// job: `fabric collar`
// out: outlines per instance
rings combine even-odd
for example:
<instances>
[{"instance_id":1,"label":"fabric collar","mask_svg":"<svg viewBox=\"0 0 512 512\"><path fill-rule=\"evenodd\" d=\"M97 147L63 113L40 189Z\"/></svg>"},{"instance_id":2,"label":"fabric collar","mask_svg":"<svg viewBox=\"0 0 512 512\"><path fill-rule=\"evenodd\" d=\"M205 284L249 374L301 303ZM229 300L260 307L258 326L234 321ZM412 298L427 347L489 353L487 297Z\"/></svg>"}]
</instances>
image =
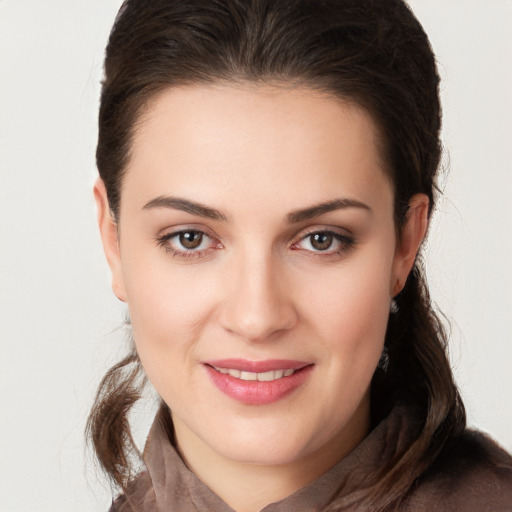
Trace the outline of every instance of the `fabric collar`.
<instances>
[{"instance_id":1,"label":"fabric collar","mask_svg":"<svg viewBox=\"0 0 512 512\"><path fill-rule=\"evenodd\" d=\"M324 475L287 497L263 508L260 512L295 512L324 510L333 505L338 509L349 509L368 485L368 476L383 468L384 463L402 450L411 436L411 417L405 408L396 406L391 412L388 417L378 424L370 434L349 454ZM220 512L236 512L194 475L185 464L176 449L173 438L172 422L168 408L163 405L158 412L149 434L144 453L144 459L152 485L155 499L159 511L179 510L181 512L195 512L209 510Z\"/></svg>"}]
</instances>

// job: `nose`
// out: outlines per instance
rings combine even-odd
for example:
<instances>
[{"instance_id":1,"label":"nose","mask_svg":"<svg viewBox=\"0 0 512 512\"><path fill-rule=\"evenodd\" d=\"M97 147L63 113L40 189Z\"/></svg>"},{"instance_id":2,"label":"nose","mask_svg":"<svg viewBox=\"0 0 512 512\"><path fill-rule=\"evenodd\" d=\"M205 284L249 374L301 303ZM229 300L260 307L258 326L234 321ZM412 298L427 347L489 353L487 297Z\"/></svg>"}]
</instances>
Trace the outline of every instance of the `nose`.
<instances>
[{"instance_id":1,"label":"nose","mask_svg":"<svg viewBox=\"0 0 512 512\"><path fill-rule=\"evenodd\" d=\"M225 289L226 295L222 305L221 318L222 327L231 333L248 341L256 342L270 339L292 328L297 323L297 313L292 300L292 290L287 286L285 277L280 266L273 262L271 256L260 256L252 255L248 257L241 256L236 262L232 262Z\"/></svg>"}]
</instances>

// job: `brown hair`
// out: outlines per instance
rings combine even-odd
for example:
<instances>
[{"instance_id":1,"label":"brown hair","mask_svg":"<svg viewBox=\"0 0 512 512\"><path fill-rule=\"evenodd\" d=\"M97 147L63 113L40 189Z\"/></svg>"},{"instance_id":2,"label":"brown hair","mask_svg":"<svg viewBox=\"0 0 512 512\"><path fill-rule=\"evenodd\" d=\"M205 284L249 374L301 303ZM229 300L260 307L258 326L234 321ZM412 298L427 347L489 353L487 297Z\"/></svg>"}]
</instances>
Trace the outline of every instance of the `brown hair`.
<instances>
[{"instance_id":1,"label":"brown hair","mask_svg":"<svg viewBox=\"0 0 512 512\"><path fill-rule=\"evenodd\" d=\"M436 194L435 177L439 166L441 151L439 136L441 115L438 94L439 79L432 50L423 29L403 0L127 0L121 8L111 33L106 52L105 73L101 98L97 163L100 175L106 185L110 206L114 216L118 215L122 186L136 124L144 106L162 90L180 85L226 81L233 82L290 83L320 90L355 103L369 112L380 129L386 169L395 187L395 222L398 235L406 217L409 201L413 194L425 193L433 209ZM381 472L371 477L360 495L360 505L364 510L385 511L398 504L418 477L429 467L449 438L460 433L465 426L465 413L445 354L446 334L431 305L421 263L418 259L398 299L399 313L390 316L386 339L389 361L388 370L376 369L372 384L372 411L374 424L383 418L395 404L403 404L416 412L419 431L402 451L384 464ZM88 431L101 464L114 481L124 490L132 477L129 453L135 449L126 415L140 395L142 369L135 351L109 371L101 384L88 423Z\"/></svg>"}]
</instances>

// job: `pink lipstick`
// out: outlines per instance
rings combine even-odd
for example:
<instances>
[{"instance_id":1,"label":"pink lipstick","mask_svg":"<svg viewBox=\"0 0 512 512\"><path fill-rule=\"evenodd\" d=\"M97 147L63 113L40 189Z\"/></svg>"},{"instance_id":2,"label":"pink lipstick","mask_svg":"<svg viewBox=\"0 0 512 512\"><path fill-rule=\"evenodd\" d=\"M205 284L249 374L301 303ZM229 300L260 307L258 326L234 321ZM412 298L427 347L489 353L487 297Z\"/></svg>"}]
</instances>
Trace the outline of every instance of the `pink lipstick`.
<instances>
[{"instance_id":1,"label":"pink lipstick","mask_svg":"<svg viewBox=\"0 0 512 512\"><path fill-rule=\"evenodd\" d=\"M298 388L307 380L313 365L307 362L290 360L276 360L254 361L239 359L206 360L204 366L209 376L218 389L231 398L248 405L263 405L275 402L283 398Z\"/></svg>"}]
</instances>

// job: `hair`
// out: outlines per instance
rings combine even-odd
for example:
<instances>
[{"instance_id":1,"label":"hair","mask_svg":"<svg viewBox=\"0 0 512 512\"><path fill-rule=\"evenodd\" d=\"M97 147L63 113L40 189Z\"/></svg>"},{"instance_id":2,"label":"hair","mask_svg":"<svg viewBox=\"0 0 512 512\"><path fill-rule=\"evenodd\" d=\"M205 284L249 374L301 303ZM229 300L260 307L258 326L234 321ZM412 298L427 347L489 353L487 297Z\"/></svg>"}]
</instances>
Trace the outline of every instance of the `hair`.
<instances>
[{"instance_id":1,"label":"hair","mask_svg":"<svg viewBox=\"0 0 512 512\"><path fill-rule=\"evenodd\" d=\"M439 138L441 118L438 90L439 80L434 55L425 32L403 0L126 0L120 10L107 43L100 111L97 161L100 177L104 181L112 214L118 219L121 193L137 123L149 103L161 92L176 86L225 82L299 86L323 92L359 106L371 115L379 130L385 170L394 187L394 212L397 237L406 219L410 199L416 192L428 195L431 215L437 195L436 179L442 150ZM372 383L372 418L374 425L388 414L393 406L399 403L414 411L418 429L401 451L385 462L381 471L369 477L357 504L365 510L386 511L398 505L418 477L433 463L447 441L465 429L465 413L446 355L447 335L431 304L422 264L418 257L403 290L396 298L400 311L390 316L385 342L389 357L388 369L377 368ZM140 396L142 368L134 348L126 358L109 370L101 383L88 422L87 430L101 465L116 484L124 491L134 476L129 454L137 451L126 415Z\"/></svg>"}]
</instances>

